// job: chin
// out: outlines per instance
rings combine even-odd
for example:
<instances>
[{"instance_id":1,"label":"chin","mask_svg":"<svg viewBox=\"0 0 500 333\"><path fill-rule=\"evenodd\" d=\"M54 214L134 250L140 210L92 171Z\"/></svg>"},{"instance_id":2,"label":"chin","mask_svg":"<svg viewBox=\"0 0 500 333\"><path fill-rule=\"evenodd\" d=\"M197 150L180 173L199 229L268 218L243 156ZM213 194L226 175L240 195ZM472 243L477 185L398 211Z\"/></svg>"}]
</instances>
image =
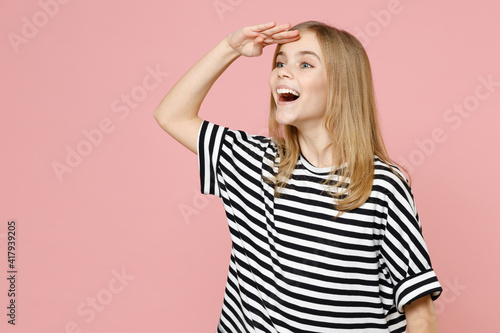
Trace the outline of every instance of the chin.
<instances>
[{"instance_id":1,"label":"chin","mask_svg":"<svg viewBox=\"0 0 500 333\"><path fill-rule=\"evenodd\" d=\"M286 112L282 110L279 110L279 106L276 110L276 114L275 118L277 122L281 125L292 125L292 123L293 119L291 119L282 113Z\"/></svg>"}]
</instances>

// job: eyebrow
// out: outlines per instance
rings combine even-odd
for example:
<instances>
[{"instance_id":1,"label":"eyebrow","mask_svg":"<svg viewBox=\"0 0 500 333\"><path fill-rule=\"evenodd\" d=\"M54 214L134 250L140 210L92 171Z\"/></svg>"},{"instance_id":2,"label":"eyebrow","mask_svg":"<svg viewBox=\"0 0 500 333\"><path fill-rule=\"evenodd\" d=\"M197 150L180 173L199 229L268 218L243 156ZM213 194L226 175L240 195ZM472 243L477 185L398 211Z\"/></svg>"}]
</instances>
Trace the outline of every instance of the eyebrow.
<instances>
[{"instance_id":1,"label":"eyebrow","mask_svg":"<svg viewBox=\"0 0 500 333\"><path fill-rule=\"evenodd\" d=\"M319 61L321 61L319 57L315 52L307 50L303 50L305 51L300 51L296 52L296 55L307 55L307 54L315 56ZM281 51L277 53L276 57L280 56L280 55L285 57L286 59L286 56L283 51Z\"/></svg>"}]
</instances>

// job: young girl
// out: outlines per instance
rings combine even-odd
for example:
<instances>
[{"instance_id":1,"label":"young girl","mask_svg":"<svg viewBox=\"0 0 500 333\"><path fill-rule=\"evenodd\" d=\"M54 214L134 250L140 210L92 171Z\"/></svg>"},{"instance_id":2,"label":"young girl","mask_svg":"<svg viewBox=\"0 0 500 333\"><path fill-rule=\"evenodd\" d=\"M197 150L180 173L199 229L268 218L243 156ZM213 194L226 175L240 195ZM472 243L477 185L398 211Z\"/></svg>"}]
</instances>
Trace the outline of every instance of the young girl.
<instances>
[{"instance_id":1,"label":"young girl","mask_svg":"<svg viewBox=\"0 0 500 333\"><path fill-rule=\"evenodd\" d=\"M277 25L273 22L243 28L227 36L189 70L171 89L154 112L155 119L167 133L198 155L202 193L219 196L224 204L231 235L232 249L223 305L217 332L237 333L252 332L403 332L437 332L437 321L433 303L442 289L432 268L411 190L403 174L388 157L379 130L369 60L360 42L349 33L316 21L308 21L290 28L290 24ZM238 56L256 57L261 55L264 46L277 44L270 77L271 101L269 120L269 138L217 125L197 117L200 105L214 82Z\"/></svg>"}]
</instances>

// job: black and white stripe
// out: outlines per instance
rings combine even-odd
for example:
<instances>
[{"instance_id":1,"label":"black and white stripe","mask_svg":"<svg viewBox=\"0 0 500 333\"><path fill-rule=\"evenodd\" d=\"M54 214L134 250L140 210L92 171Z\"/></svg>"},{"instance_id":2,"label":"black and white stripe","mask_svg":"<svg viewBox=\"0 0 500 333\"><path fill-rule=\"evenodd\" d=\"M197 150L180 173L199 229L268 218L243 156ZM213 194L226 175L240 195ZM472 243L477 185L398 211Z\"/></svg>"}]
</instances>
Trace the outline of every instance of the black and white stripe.
<instances>
[{"instance_id":1,"label":"black and white stripe","mask_svg":"<svg viewBox=\"0 0 500 333\"><path fill-rule=\"evenodd\" d=\"M208 121L203 121L198 136L198 158L202 193L221 197L225 209L232 242L231 256L224 300L217 332L237 333L254 332L405 332L406 324L402 306L420 297L430 294L436 300L442 289L432 268L411 189L389 169L388 165L375 156L375 176L371 196L364 205L335 219L337 214L326 187L319 182L326 178L331 168L316 168L301 155L291 179L279 198L274 198L274 187L264 182L263 177L270 177L276 173L270 161L279 160L275 144L268 138L222 127Z\"/></svg>"}]
</instances>

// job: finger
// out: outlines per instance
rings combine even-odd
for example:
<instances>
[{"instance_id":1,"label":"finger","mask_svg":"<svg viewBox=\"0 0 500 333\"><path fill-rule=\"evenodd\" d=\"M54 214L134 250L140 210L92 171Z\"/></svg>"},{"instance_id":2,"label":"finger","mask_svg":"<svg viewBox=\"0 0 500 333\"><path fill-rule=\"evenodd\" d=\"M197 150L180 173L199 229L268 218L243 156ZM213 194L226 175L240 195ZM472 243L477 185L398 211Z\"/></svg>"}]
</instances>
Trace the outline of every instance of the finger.
<instances>
[{"instance_id":1,"label":"finger","mask_svg":"<svg viewBox=\"0 0 500 333\"><path fill-rule=\"evenodd\" d=\"M286 31L278 33L271 35L267 36L273 39L284 39L288 38L293 39L298 38L300 34L298 30L294 30L290 31Z\"/></svg>"},{"instance_id":2,"label":"finger","mask_svg":"<svg viewBox=\"0 0 500 333\"><path fill-rule=\"evenodd\" d=\"M271 28L275 26L276 23L273 21L270 22L247 27L250 31L258 32L266 30Z\"/></svg>"},{"instance_id":3,"label":"finger","mask_svg":"<svg viewBox=\"0 0 500 333\"><path fill-rule=\"evenodd\" d=\"M245 36L254 37L260 35L271 36L274 34L285 31L291 27L290 23L283 24L279 26L273 27L276 24L273 22L269 22L272 23L270 29L261 30L253 29L253 27L263 26L267 24L264 24L251 27L247 27L244 31Z\"/></svg>"},{"instance_id":4,"label":"finger","mask_svg":"<svg viewBox=\"0 0 500 333\"><path fill-rule=\"evenodd\" d=\"M297 33L298 34L291 34L293 35L287 34L282 34L279 36L276 35L265 38L264 43L267 44L274 44L272 43L282 44L299 40L301 36ZM274 37L278 36L277 37L277 38Z\"/></svg>"},{"instance_id":5,"label":"finger","mask_svg":"<svg viewBox=\"0 0 500 333\"><path fill-rule=\"evenodd\" d=\"M275 44L277 45L281 45L297 41L299 39L284 39L282 40L264 40L262 44L266 46Z\"/></svg>"},{"instance_id":6,"label":"finger","mask_svg":"<svg viewBox=\"0 0 500 333\"><path fill-rule=\"evenodd\" d=\"M294 37L290 37L272 38L266 39L265 42L266 42L270 41L274 43L281 44L298 41L300 38L300 36L296 36Z\"/></svg>"},{"instance_id":7,"label":"finger","mask_svg":"<svg viewBox=\"0 0 500 333\"><path fill-rule=\"evenodd\" d=\"M262 31L263 34L270 35L285 31L289 29L290 29L291 25L290 23L286 23L278 26L273 27L265 31Z\"/></svg>"}]
</instances>

